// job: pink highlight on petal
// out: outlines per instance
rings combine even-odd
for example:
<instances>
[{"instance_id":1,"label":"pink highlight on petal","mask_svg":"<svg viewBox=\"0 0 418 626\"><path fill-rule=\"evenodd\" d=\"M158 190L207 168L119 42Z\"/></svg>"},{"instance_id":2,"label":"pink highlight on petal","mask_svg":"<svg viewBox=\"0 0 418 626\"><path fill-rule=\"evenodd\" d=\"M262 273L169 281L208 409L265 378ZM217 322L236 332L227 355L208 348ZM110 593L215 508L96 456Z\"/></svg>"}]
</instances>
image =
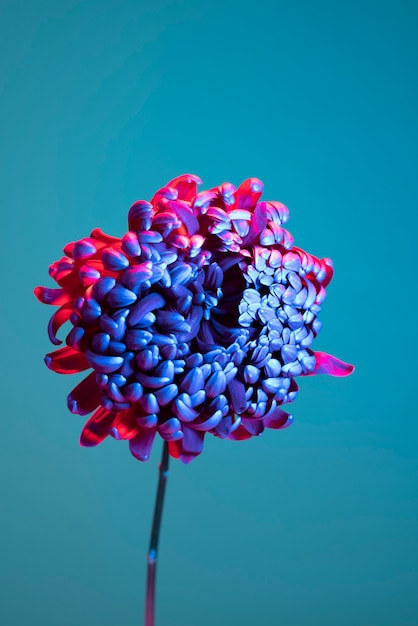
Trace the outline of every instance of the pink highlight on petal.
<instances>
[{"instance_id":1,"label":"pink highlight on petal","mask_svg":"<svg viewBox=\"0 0 418 626\"><path fill-rule=\"evenodd\" d=\"M326 275L322 282L323 287L326 287L330 282L333 276L333 265L331 259L325 258L321 261L323 262Z\"/></svg>"},{"instance_id":2,"label":"pink highlight on petal","mask_svg":"<svg viewBox=\"0 0 418 626\"><path fill-rule=\"evenodd\" d=\"M314 370L307 375L325 374L337 377L349 376L354 370L354 366L343 361L333 356L323 352L314 352L316 360L316 364Z\"/></svg>"},{"instance_id":3,"label":"pink highlight on petal","mask_svg":"<svg viewBox=\"0 0 418 626\"><path fill-rule=\"evenodd\" d=\"M83 353L77 351L70 347L66 346L54 352L50 353L45 356L45 362L48 368L58 373L69 374L81 372L91 367Z\"/></svg>"},{"instance_id":4,"label":"pink highlight on petal","mask_svg":"<svg viewBox=\"0 0 418 626\"><path fill-rule=\"evenodd\" d=\"M94 267L88 264L83 264L80 268L78 272L79 279L84 287L88 287L98 281L101 276L100 272Z\"/></svg>"},{"instance_id":5,"label":"pink highlight on petal","mask_svg":"<svg viewBox=\"0 0 418 626\"><path fill-rule=\"evenodd\" d=\"M234 440L239 441L248 439L252 437L252 436L241 423L239 426L226 437L229 440Z\"/></svg>"},{"instance_id":6,"label":"pink highlight on petal","mask_svg":"<svg viewBox=\"0 0 418 626\"><path fill-rule=\"evenodd\" d=\"M115 413L107 410L101 407L99 407L83 428L80 438L80 445L84 447L92 447L99 444L109 435L110 429L115 418Z\"/></svg>"},{"instance_id":7,"label":"pink highlight on petal","mask_svg":"<svg viewBox=\"0 0 418 626\"><path fill-rule=\"evenodd\" d=\"M109 244L111 245L122 242L120 238L105 233L99 228L95 228L91 233L91 238L97 241L94 242L95 247L99 249L103 247L99 243L105 244Z\"/></svg>"},{"instance_id":8,"label":"pink highlight on petal","mask_svg":"<svg viewBox=\"0 0 418 626\"><path fill-rule=\"evenodd\" d=\"M71 297L67 290L61 289L53 289L45 287L39 286L34 289L34 293L38 300L43 303L53 305L62 305L70 301Z\"/></svg>"},{"instance_id":9,"label":"pink highlight on petal","mask_svg":"<svg viewBox=\"0 0 418 626\"><path fill-rule=\"evenodd\" d=\"M63 342L57 338L56 335L60 327L68 320L73 309L72 302L65 304L53 314L49 322L48 327L48 335L51 342L55 345L59 345Z\"/></svg>"},{"instance_id":10,"label":"pink highlight on petal","mask_svg":"<svg viewBox=\"0 0 418 626\"><path fill-rule=\"evenodd\" d=\"M256 178L251 178L244 181L239 187L235 193L236 203L235 207L243 209L251 208L255 207L258 201L262 194L264 186L262 181Z\"/></svg>"},{"instance_id":11,"label":"pink highlight on petal","mask_svg":"<svg viewBox=\"0 0 418 626\"><path fill-rule=\"evenodd\" d=\"M119 439L129 440L134 438L135 436L139 434L140 429L137 421L135 415L135 406L132 406L131 408L124 411L120 411L117 415L114 422L112 426L116 429Z\"/></svg>"},{"instance_id":12,"label":"pink highlight on petal","mask_svg":"<svg viewBox=\"0 0 418 626\"><path fill-rule=\"evenodd\" d=\"M64 248L64 253L68 256L76 260L80 260L88 258L94 255L97 251L97 246L95 241L88 237L73 242L69 242Z\"/></svg>"},{"instance_id":13,"label":"pink highlight on petal","mask_svg":"<svg viewBox=\"0 0 418 626\"><path fill-rule=\"evenodd\" d=\"M65 279L73 273L75 268L75 264L73 260L67 257L62 257L61 259L53 263L49 267L49 274L59 285L64 287L66 281Z\"/></svg>"},{"instance_id":14,"label":"pink highlight on petal","mask_svg":"<svg viewBox=\"0 0 418 626\"><path fill-rule=\"evenodd\" d=\"M190 174L186 174L177 177L173 179L167 183L167 187L170 187L174 189L178 192L178 198L185 201L191 202L195 196L197 192L197 185L203 184L201 180L198 176Z\"/></svg>"},{"instance_id":15,"label":"pink highlight on petal","mask_svg":"<svg viewBox=\"0 0 418 626\"><path fill-rule=\"evenodd\" d=\"M262 420L265 427L273 429L283 429L289 427L293 422L293 416L287 413L278 407L277 407L272 410L270 410Z\"/></svg>"},{"instance_id":16,"label":"pink highlight on petal","mask_svg":"<svg viewBox=\"0 0 418 626\"><path fill-rule=\"evenodd\" d=\"M80 445L95 446L109 434L115 438L129 440L131 453L141 461L148 461L156 431L169 441L169 455L188 463L202 452L205 432L235 440L244 440L261 434L264 428L283 429L292 423L293 417L277 406L294 401L297 388L295 377L306 374L350 375L354 367L326 353L311 351L311 343L322 327L317 317L333 272L331 260L317 258L294 246L292 236L282 228L288 217L288 209L280 203L259 201L264 187L258 178L246 179L237 190L230 182L198 194L197 185L202 183L197 176L186 174L175 178L157 191L150 202L139 200L131 206L128 216L129 232L122 239L108 235L96 227L90 236L68 244L63 250L67 255L50 266L50 274L62 289L36 288L35 295L42 302L60 307L51 318L47 329L51 342L59 346L58 331L67 321L74 326L67 337L67 346L46 355L45 362L52 371L69 374L94 369L69 395L66 401L71 412L83 415L95 411L81 433ZM181 362L184 356L186 372L194 367L209 368L206 393L208 400L224 391L225 397L216 411L205 408L199 390L186 389L190 398L190 407L180 399L175 361ZM246 286L260 297L271 290L271 298L259 309L262 326L272 323L270 346L254 346L261 337L259 324L254 325L250 314L258 301L244 296ZM258 373L253 382L240 380L239 371L241 362L251 364ZM161 430L177 404L181 409L172 432ZM278 300L283 300L289 328L276 313ZM220 339L225 340L225 354L209 355ZM138 415L139 403L148 397L150 408ZM299 352L289 336L290 328L298 337ZM271 356L268 382L262 370ZM239 306L242 319L235 325L235 312ZM158 298L158 306L146 306L154 298ZM153 353L153 335L159 347ZM277 365L276 352L284 363ZM214 370L215 360L223 371Z\"/></svg>"},{"instance_id":17,"label":"pink highlight on petal","mask_svg":"<svg viewBox=\"0 0 418 626\"><path fill-rule=\"evenodd\" d=\"M259 202L256 206L252 218L249 232L243 239L243 244L247 246L257 241L261 232L265 229L267 222L267 207L266 202Z\"/></svg>"}]
</instances>

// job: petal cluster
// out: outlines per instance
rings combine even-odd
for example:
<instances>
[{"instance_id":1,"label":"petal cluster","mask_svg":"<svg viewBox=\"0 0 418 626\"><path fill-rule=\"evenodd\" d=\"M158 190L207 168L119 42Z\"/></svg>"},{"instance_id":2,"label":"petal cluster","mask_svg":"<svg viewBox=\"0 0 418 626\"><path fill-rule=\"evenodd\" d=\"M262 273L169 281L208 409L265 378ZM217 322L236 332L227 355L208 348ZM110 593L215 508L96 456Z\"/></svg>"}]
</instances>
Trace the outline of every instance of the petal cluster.
<instances>
[{"instance_id":1,"label":"petal cluster","mask_svg":"<svg viewBox=\"0 0 418 626\"><path fill-rule=\"evenodd\" d=\"M343 376L352 372L353 367L327 354L312 351L311 345L321 326L317 316L333 271L330 259L318 259L293 245L292 235L284 228L289 212L282 203L261 201L263 182L254 178L244 181L237 190L230 182L198 194L197 187L201 182L195 175L183 175L171 181L154 195L151 201L135 201L128 213L128 231L122 238L112 237L95 228L90 236L65 246L65 256L51 265L49 272L60 288L36 287L35 294L41 302L58 306L47 329L53 345L61 344L56 333L65 322L72 324L64 346L46 356L46 366L58 373L92 372L68 394L69 411L82 415L93 413L81 432L81 445L94 446L108 436L129 440L130 451L138 460L147 461L156 433L169 442L169 454L187 463L202 452L205 432L227 439L244 439L260 434L266 428L280 429L289 426L293 418L280 407L293 401L297 393L296 376L320 373Z\"/></svg>"}]
</instances>

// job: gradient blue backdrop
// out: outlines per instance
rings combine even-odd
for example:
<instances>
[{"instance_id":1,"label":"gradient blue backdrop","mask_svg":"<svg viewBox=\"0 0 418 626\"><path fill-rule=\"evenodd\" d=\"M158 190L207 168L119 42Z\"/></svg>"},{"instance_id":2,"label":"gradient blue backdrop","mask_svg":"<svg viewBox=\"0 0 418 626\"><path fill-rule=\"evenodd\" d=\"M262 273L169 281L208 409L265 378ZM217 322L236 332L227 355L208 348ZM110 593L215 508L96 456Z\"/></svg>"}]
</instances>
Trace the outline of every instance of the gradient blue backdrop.
<instances>
[{"instance_id":1,"label":"gradient blue backdrop","mask_svg":"<svg viewBox=\"0 0 418 626\"><path fill-rule=\"evenodd\" d=\"M46 267L59 256L65 243L88 234L95 225L120 236L124 231L128 206L137 198L147 199L169 179L187 171L200 175L205 186L257 176L265 182L265 197L284 201L291 209L290 227L298 245L335 261L335 276L321 318L325 326L315 346L356 364L356 374L347 379L303 379L292 428L238 444L207 438L204 455L187 467L173 461L162 531L158 586L158 626L254 625L273 626L414 626L418 625L417 536L416 266L417 192L417 4L398 0L302 1L134 0L0 0L2 269L1 452L3 491L0 623L5 626L133 626L142 622L145 563L160 446L156 446L148 465L134 461L124 442L107 441L92 451L77 446L83 419L67 412L65 398L78 377L58 377L44 367L42 357L50 348L45 327L52 310L37 303L31 294L34 285L49 284Z\"/></svg>"}]
</instances>

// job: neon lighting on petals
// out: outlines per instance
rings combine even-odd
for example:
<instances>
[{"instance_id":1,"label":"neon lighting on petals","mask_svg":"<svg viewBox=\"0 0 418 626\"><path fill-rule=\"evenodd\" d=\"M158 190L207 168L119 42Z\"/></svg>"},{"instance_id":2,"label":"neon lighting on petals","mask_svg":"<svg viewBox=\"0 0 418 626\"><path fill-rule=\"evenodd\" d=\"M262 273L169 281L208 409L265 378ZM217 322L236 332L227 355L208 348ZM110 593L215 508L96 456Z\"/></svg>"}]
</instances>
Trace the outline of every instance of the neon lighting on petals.
<instances>
[{"instance_id":1,"label":"neon lighting on petals","mask_svg":"<svg viewBox=\"0 0 418 626\"><path fill-rule=\"evenodd\" d=\"M156 193L150 202L139 200L128 211L128 232L120 239L96 229L87 237L64 246L65 256L51 265L49 272L60 288L37 287L34 294L41 302L59 307L52 317L47 330L52 344L61 345L56 333L68 320L72 325L65 346L45 356L46 366L58 373L92 372L70 392L67 401L70 412L82 415L92 413L81 434L81 446L95 446L108 436L129 441L130 452L140 461L148 460L156 434L168 442L170 455L187 463L202 452L205 433L236 441L260 435L265 428L280 429L288 427L294 419L281 408L297 396L297 376L320 374L347 376L354 367L324 352L314 352L311 346L322 325L317 317L333 272L331 260L317 258L294 246L291 234L283 227L288 218L288 210L282 203L260 201L264 184L254 177L243 182L237 189L229 183L198 193L199 177L187 174L174 179Z\"/></svg>"}]
</instances>

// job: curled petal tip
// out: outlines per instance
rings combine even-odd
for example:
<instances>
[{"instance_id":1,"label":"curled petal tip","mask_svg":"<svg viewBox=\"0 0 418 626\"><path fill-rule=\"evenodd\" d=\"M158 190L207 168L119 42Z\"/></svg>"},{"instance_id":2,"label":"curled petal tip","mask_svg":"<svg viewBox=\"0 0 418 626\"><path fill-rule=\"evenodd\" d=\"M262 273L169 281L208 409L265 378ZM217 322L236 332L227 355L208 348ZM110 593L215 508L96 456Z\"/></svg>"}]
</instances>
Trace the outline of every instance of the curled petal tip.
<instances>
[{"instance_id":1,"label":"curled petal tip","mask_svg":"<svg viewBox=\"0 0 418 626\"><path fill-rule=\"evenodd\" d=\"M256 192L263 192L264 186L261 180L256 178L252 178L251 180L250 187L251 191Z\"/></svg>"},{"instance_id":2,"label":"curled petal tip","mask_svg":"<svg viewBox=\"0 0 418 626\"><path fill-rule=\"evenodd\" d=\"M343 361L332 355L322 352L315 352L316 363L312 374L325 374L338 377L342 377L350 375L355 370L354 366Z\"/></svg>"},{"instance_id":3,"label":"curled petal tip","mask_svg":"<svg viewBox=\"0 0 418 626\"><path fill-rule=\"evenodd\" d=\"M67 406L68 408L71 413L83 416L88 414L89 413L95 408L96 408L98 404L98 400L96 403L95 402L93 407L87 410L81 406L79 404L76 399L72 398L70 394L67 399Z\"/></svg>"},{"instance_id":4,"label":"curled petal tip","mask_svg":"<svg viewBox=\"0 0 418 626\"><path fill-rule=\"evenodd\" d=\"M138 427L138 432L129 442L129 447L132 455L138 460L144 462L149 460L150 453L156 432L156 428L148 428Z\"/></svg>"},{"instance_id":5,"label":"curled petal tip","mask_svg":"<svg viewBox=\"0 0 418 626\"><path fill-rule=\"evenodd\" d=\"M78 413L77 401L72 399L69 397L67 400L67 406L71 413L75 414L79 414Z\"/></svg>"},{"instance_id":6,"label":"curled petal tip","mask_svg":"<svg viewBox=\"0 0 418 626\"><path fill-rule=\"evenodd\" d=\"M41 302L45 304L56 305L60 305L64 304L70 300L71 296L63 289L53 289L45 287L39 286L34 289L34 293L37 299Z\"/></svg>"}]
</instances>

